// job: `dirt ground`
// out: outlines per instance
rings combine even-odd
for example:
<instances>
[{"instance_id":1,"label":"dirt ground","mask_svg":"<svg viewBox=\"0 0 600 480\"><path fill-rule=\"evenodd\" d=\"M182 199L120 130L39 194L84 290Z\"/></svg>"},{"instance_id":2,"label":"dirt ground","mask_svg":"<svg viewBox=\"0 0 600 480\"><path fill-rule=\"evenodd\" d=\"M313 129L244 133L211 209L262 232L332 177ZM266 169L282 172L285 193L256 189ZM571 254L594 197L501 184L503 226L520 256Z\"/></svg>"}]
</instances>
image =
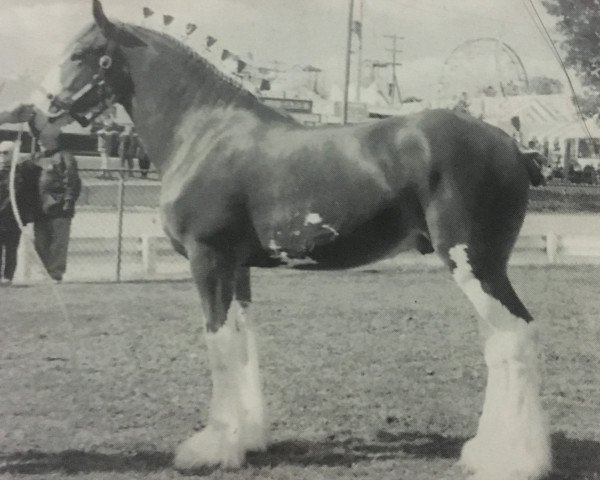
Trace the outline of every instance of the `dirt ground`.
<instances>
[{"instance_id":1,"label":"dirt ground","mask_svg":"<svg viewBox=\"0 0 600 480\"><path fill-rule=\"evenodd\" d=\"M451 279L439 269L414 266L399 269L317 273L254 271L254 314L258 326L261 363L270 423L270 445L266 453L250 455L247 468L238 472L205 472L207 479L411 479L422 480L463 478L455 464L463 442L474 434L482 403L485 374L474 312ZM174 446L202 427L206 418L210 381L196 295L190 282L39 285L0 290L0 478L39 479L71 478L76 479L172 479L182 477L170 467ZM511 274L517 291L542 326L545 362L543 401L551 417L555 468L551 480L600 480L600 312L598 267L512 267ZM63 301L67 319L60 310Z\"/></svg>"}]
</instances>

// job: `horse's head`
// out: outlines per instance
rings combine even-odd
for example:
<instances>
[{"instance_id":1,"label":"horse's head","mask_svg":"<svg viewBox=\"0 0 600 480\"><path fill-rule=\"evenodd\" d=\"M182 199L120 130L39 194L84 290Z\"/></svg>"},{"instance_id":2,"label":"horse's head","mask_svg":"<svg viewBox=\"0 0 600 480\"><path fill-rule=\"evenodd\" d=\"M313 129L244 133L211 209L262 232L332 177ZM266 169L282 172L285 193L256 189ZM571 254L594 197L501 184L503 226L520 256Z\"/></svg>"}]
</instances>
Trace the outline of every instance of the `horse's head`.
<instances>
[{"instance_id":1,"label":"horse's head","mask_svg":"<svg viewBox=\"0 0 600 480\"><path fill-rule=\"evenodd\" d=\"M133 48L146 46L143 42L128 30L127 26L111 22L105 15L99 0L93 0L93 14L95 22L87 28L67 47L62 60L49 74L34 95L32 101L37 111L30 121L31 130L45 149L57 148L58 135L62 127L76 120L84 127L116 101L126 106L130 103L133 92L133 85L125 59L122 53L122 48Z\"/></svg>"}]
</instances>

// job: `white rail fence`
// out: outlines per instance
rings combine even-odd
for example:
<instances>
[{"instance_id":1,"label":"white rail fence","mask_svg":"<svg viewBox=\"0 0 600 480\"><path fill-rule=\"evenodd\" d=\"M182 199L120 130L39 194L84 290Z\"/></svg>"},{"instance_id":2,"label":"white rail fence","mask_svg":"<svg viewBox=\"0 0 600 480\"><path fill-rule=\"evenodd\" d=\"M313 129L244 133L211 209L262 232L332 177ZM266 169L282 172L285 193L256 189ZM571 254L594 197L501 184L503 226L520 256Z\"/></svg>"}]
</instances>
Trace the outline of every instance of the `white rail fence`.
<instances>
[{"instance_id":1,"label":"white rail fence","mask_svg":"<svg viewBox=\"0 0 600 480\"><path fill-rule=\"evenodd\" d=\"M106 281L139 280L160 278L187 277L189 269L186 260L174 251L168 239L161 235L143 235L132 237L122 237L121 241L111 237L72 237L69 247L69 266L65 281ZM560 235L550 232L544 235L525 235L518 237L511 263L521 265L526 264L600 264L600 237L589 235ZM23 240L21 247L18 270L15 280L21 283L28 283L44 280L45 274L29 241ZM424 256L412 254L401 254L397 257L381 262L390 267L408 264L438 265L439 261L435 255Z\"/></svg>"},{"instance_id":2,"label":"white rail fence","mask_svg":"<svg viewBox=\"0 0 600 480\"><path fill-rule=\"evenodd\" d=\"M550 232L544 235L527 235L519 237L515 246L515 254L540 253L544 253L548 264L561 263L583 263L587 259L589 263L600 263L600 237L589 235L578 235L574 234L560 235Z\"/></svg>"}]
</instances>

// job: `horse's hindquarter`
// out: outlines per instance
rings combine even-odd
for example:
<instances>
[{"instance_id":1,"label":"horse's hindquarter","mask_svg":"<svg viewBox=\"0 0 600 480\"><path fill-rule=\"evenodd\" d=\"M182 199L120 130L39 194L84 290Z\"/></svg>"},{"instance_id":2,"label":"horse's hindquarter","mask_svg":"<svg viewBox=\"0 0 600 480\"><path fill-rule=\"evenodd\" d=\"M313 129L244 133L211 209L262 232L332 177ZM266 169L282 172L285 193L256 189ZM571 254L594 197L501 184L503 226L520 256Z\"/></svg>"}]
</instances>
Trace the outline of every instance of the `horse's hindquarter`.
<instances>
[{"instance_id":1,"label":"horse's hindquarter","mask_svg":"<svg viewBox=\"0 0 600 480\"><path fill-rule=\"evenodd\" d=\"M366 263L379 259L400 247L404 240L406 249L416 246L414 233L426 234L425 222L418 201L419 189L427 175L429 158L427 144L418 131L406 127L401 120L340 128L294 129L268 132L260 143L256 164L248 165L247 187L251 220L263 248L283 260L309 258L326 268L342 268Z\"/></svg>"},{"instance_id":2,"label":"horse's hindquarter","mask_svg":"<svg viewBox=\"0 0 600 480\"><path fill-rule=\"evenodd\" d=\"M499 129L469 116L449 111L437 110L423 115L419 125L428 139L431 150L430 190L426 205L427 221L435 248L444 251L450 246L460 243L468 244L474 256L476 250L480 250L482 255L494 255L499 265L506 261L522 224L526 210L529 184L529 177L513 140Z\"/></svg>"}]
</instances>

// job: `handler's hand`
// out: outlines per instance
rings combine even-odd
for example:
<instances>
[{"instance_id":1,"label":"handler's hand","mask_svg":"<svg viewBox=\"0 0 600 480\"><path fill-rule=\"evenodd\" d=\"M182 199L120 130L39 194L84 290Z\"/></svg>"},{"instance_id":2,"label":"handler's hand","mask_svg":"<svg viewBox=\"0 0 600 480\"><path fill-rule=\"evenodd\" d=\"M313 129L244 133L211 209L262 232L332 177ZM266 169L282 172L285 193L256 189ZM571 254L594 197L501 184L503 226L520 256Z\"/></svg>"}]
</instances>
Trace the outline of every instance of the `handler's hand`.
<instances>
[{"instance_id":1,"label":"handler's hand","mask_svg":"<svg viewBox=\"0 0 600 480\"><path fill-rule=\"evenodd\" d=\"M20 104L11 111L11 115L14 119L14 123L20 123L27 122L34 114L34 104Z\"/></svg>"}]
</instances>

